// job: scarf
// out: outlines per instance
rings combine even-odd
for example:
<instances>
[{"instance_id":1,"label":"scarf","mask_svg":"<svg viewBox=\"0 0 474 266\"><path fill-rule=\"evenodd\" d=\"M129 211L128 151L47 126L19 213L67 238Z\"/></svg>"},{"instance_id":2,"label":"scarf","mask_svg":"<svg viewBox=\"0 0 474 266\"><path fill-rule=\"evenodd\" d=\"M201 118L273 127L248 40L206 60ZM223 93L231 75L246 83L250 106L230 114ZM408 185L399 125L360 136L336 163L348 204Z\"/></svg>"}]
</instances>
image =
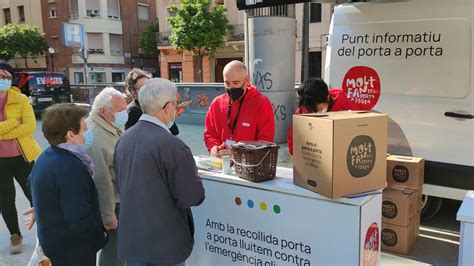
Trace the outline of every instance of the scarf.
<instances>
[{"instance_id":1,"label":"scarf","mask_svg":"<svg viewBox=\"0 0 474 266\"><path fill-rule=\"evenodd\" d=\"M81 161L86 167L91 177L94 177L94 166L92 161L88 154L86 153L81 145L77 144L60 143L56 146L63 149L64 149L70 152L81 160Z\"/></svg>"}]
</instances>

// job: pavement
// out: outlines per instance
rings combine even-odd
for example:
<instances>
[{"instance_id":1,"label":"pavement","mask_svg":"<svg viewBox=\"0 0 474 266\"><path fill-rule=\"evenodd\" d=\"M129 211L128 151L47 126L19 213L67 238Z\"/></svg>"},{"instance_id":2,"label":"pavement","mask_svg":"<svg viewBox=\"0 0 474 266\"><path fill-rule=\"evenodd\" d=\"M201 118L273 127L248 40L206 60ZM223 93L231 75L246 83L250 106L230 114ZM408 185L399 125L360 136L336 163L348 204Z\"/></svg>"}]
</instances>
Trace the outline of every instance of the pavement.
<instances>
[{"instance_id":1,"label":"pavement","mask_svg":"<svg viewBox=\"0 0 474 266\"><path fill-rule=\"evenodd\" d=\"M382 253L380 266L400 265L458 265L459 237L459 222L456 221L455 216L459 206L459 202L449 201L442 208L439 214L432 220L428 222L423 222L420 232L420 236L408 255L403 256L396 254ZM0 266L13 265L27 265L29 259L33 253L36 242L36 226L29 232L24 225L25 217L19 217L20 228L24 237L23 242L23 252L19 254L13 255L9 255L9 233L3 221L0 222ZM207 154L203 139L204 126L180 124L179 126L180 132L179 136L191 149L194 155L198 155ZM18 211L20 216L22 212L28 209L29 205L20 187L16 183L16 190L17 194L16 201ZM279 152L279 166L291 166L291 161L286 144L281 144ZM35 137L43 148L49 147L41 132L41 121L37 121L37 129L35 133Z\"/></svg>"}]
</instances>

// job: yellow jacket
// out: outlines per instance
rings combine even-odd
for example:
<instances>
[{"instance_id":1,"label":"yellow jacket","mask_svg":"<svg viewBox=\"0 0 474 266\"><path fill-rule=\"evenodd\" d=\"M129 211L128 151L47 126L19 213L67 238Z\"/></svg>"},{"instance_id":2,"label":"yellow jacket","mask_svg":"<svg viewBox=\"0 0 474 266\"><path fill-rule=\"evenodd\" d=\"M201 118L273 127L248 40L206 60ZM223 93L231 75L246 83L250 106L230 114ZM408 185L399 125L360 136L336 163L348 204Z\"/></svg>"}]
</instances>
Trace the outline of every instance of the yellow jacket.
<instances>
[{"instance_id":1,"label":"yellow jacket","mask_svg":"<svg viewBox=\"0 0 474 266\"><path fill-rule=\"evenodd\" d=\"M23 94L19 92L17 88L11 87L7 93L7 102L4 108L4 114L5 120L0 122L0 140L10 140L15 139L18 143L23 156L27 162L33 161L38 157L41 152L41 149L39 145L32 136L36 129L36 120L33 109L27 97Z\"/></svg>"}]
</instances>

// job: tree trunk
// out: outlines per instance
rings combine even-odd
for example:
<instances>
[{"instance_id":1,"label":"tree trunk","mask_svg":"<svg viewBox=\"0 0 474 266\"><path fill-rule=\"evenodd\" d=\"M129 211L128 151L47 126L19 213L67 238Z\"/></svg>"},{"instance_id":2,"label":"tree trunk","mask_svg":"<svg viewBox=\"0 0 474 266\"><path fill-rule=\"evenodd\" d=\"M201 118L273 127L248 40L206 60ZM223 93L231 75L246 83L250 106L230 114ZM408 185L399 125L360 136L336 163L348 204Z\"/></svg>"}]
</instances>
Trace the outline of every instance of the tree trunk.
<instances>
[{"instance_id":1,"label":"tree trunk","mask_svg":"<svg viewBox=\"0 0 474 266\"><path fill-rule=\"evenodd\" d=\"M28 61L28 58L26 54L24 57L25 63L25 67L28 72L29 69L27 59Z\"/></svg>"},{"instance_id":2,"label":"tree trunk","mask_svg":"<svg viewBox=\"0 0 474 266\"><path fill-rule=\"evenodd\" d=\"M193 56L194 62L194 81L197 82L202 82L203 80L202 70L202 66L203 56L201 55L195 55Z\"/></svg>"}]
</instances>

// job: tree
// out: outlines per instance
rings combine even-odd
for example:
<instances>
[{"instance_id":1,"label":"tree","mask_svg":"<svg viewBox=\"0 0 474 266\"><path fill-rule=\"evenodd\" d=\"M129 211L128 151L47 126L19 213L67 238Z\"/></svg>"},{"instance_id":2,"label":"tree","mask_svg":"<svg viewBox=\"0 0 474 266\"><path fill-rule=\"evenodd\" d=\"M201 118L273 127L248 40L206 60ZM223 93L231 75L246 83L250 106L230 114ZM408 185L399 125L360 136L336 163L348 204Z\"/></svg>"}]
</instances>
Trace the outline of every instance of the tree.
<instances>
[{"instance_id":1,"label":"tree","mask_svg":"<svg viewBox=\"0 0 474 266\"><path fill-rule=\"evenodd\" d=\"M0 28L0 57L5 60L7 60L18 53L25 61L25 66L28 70L27 60L28 56L38 56L43 54L48 48L43 32L42 34L37 27L25 24L8 24Z\"/></svg>"},{"instance_id":2,"label":"tree","mask_svg":"<svg viewBox=\"0 0 474 266\"><path fill-rule=\"evenodd\" d=\"M157 48L157 41L156 43L157 34L159 31L159 25L158 21L155 21L150 23L146 29L142 34L139 41L139 45L145 54L153 55L157 55L159 51Z\"/></svg>"},{"instance_id":3,"label":"tree","mask_svg":"<svg viewBox=\"0 0 474 266\"><path fill-rule=\"evenodd\" d=\"M212 56L217 49L224 47L225 43L224 38L227 33L230 29L230 26L226 16L226 9L223 5L211 6L209 0L184 0L178 5L171 5L168 7L169 13L175 15L168 18L171 29L170 39L173 47L179 51L188 51L193 54L195 79L198 82L202 82L202 61L204 56Z\"/></svg>"}]
</instances>

